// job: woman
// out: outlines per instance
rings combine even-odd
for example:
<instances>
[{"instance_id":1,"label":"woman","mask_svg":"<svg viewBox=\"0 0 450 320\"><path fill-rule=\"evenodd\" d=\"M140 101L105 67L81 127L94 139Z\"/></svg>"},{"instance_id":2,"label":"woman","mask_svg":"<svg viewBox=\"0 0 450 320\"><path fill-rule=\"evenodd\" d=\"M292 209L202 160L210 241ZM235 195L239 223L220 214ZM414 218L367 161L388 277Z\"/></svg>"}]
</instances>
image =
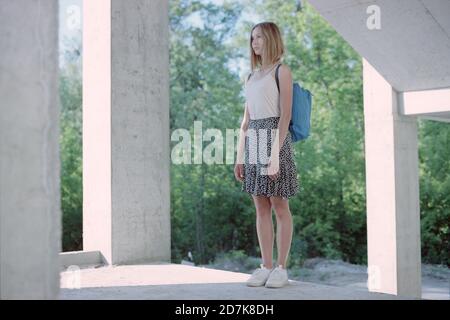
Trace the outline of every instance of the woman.
<instances>
[{"instance_id":1,"label":"woman","mask_svg":"<svg viewBox=\"0 0 450 320\"><path fill-rule=\"evenodd\" d=\"M292 94L292 75L287 65L280 65L280 60L284 52L284 48L281 34L277 25L271 22L262 22L252 28L250 39L251 74L245 80L245 94L246 98L244 116L241 126L237 160L234 170L235 178L242 182L242 190L251 194L256 208L256 225L263 263L253 273L247 282L247 286L263 286L273 288L283 287L288 284L288 276L286 268L292 237L292 219L288 199L298 193L299 187L296 168L292 146L292 139L288 129L291 116ZM277 224L277 242L278 256L277 265L273 269L272 256L274 236L272 218L272 207L275 211ZM279 92L275 78L275 71L279 64Z\"/></svg>"}]
</instances>

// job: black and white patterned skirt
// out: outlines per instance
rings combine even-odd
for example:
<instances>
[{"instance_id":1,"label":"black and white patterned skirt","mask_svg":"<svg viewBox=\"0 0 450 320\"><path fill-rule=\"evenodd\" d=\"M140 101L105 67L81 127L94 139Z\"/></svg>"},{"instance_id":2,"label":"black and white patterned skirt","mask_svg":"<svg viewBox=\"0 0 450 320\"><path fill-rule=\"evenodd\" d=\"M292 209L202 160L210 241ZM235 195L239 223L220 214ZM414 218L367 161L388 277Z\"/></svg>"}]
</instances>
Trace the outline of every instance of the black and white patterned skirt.
<instances>
[{"instance_id":1,"label":"black and white patterned skirt","mask_svg":"<svg viewBox=\"0 0 450 320\"><path fill-rule=\"evenodd\" d=\"M270 117L268 118L249 120L249 125L245 140L245 151L244 178L241 190L254 195L271 196L279 196L287 199L297 194L299 190L299 182L292 144L292 139L289 129L285 140L280 150L278 179L272 180L267 173L267 164L270 158L272 142L275 138L276 131L280 117Z\"/></svg>"}]
</instances>

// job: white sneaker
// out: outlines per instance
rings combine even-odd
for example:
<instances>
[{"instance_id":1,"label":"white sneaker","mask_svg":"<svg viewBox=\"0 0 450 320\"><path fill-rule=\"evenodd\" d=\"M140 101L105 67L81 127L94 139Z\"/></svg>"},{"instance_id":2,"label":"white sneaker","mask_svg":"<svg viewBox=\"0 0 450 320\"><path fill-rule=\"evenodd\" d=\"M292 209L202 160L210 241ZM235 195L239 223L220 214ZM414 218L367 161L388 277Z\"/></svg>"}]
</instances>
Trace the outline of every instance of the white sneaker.
<instances>
[{"instance_id":1,"label":"white sneaker","mask_svg":"<svg viewBox=\"0 0 450 320\"><path fill-rule=\"evenodd\" d=\"M273 269L266 269L262 263L259 268L255 270L251 276L247 281L247 286L254 287L260 286L264 286L264 285L269 277L269 276Z\"/></svg>"},{"instance_id":2,"label":"white sneaker","mask_svg":"<svg viewBox=\"0 0 450 320\"><path fill-rule=\"evenodd\" d=\"M270 274L270 276L266 282L265 287L270 288L280 288L288 284L289 283L287 271L286 269L282 268L282 265L280 265L274 269Z\"/></svg>"}]
</instances>

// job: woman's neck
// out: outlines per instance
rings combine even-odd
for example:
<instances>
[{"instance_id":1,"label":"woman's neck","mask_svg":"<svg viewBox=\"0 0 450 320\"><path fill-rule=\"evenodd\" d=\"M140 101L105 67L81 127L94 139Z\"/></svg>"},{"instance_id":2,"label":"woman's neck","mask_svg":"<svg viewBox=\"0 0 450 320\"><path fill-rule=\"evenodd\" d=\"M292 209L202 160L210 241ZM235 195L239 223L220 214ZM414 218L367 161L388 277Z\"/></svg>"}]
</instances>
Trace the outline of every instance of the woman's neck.
<instances>
[{"instance_id":1,"label":"woman's neck","mask_svg":"<svg viewBox=\"0 0 450 320\"><path fill-rule=\"evenodd\" d=\"M262 63L261 67L260 65L260 70L263 71L265 71L269 69L275 65L277 63Z\"/></svg>"}]
</instances>

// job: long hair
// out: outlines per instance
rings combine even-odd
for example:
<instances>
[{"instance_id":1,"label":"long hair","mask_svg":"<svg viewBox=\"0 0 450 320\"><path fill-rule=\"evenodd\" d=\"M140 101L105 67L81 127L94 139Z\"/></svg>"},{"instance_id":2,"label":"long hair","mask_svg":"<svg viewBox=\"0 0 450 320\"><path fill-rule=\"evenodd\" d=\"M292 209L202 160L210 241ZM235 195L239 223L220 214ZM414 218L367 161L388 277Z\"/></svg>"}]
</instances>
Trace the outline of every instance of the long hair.
<instances>
[{"instance_id":1,"label":"long hair","mask_svg":"<svg viewBox=\"0 0 450 320\"><path fill-rule=\"evenodd\" d=\"M271 22L262 22L253 26L250 33L250 38L249 42L250 52L251 69L252 73L257 67L263 66L262 65L263 58L271 64L273 64L280 61L285 51L281 33L278 27L275 23ZM264 46L262 54L263 57L255 54L252 45L252 39L253 30L258 27L260 28L264 42Z\"/></svg>"}]
</instances>

